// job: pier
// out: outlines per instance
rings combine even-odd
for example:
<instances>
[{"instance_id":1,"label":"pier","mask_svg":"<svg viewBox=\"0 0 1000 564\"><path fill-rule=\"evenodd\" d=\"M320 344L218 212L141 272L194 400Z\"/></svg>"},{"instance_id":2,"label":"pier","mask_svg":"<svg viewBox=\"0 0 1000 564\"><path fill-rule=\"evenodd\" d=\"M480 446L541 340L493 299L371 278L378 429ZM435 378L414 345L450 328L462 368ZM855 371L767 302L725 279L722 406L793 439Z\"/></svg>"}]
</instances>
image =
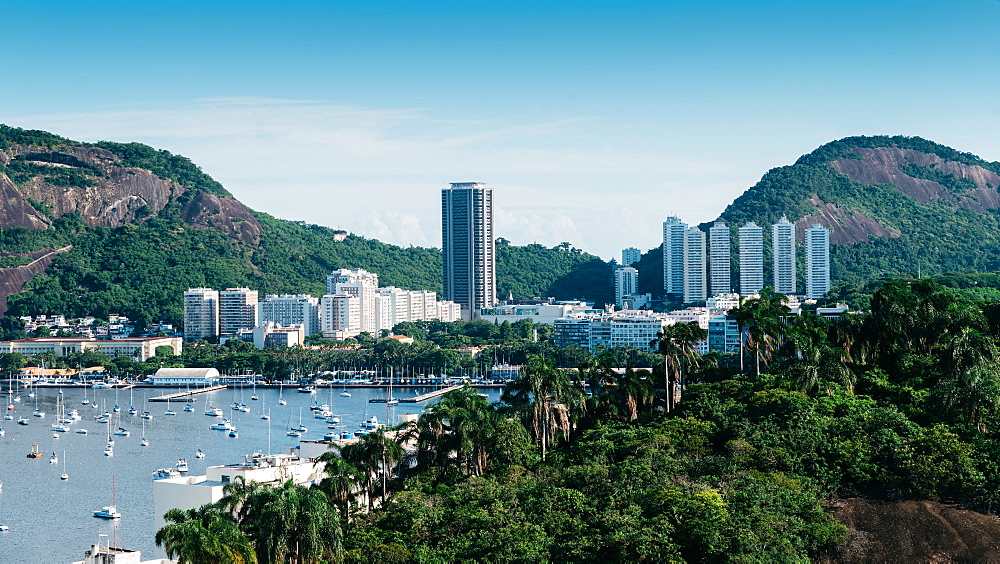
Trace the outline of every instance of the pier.
<instances>
[{"instance_id":1,"label":"pier","mask_svg":"<svg viewBox=\"0 0 1000 564\"><path fill-rule=\"evenodd\" d=\"M227 385L215 385L188 391L181 392L154 397L148 399L149 402L165 402L178 399L189 398L196 395L219 390L226 389Z\"/></svg>"},{"instance_id":2,"label":"pier","mask_svg":"<svg viewBox=\"0 0 1000 564\"><path fill-rule=\"evenodd\" d=\"M457 385L437 390L410 398L397 398L402 403L417 403L422 402L439 397L451 391L463 388L464 384L462 385Z\"/></svg>"}]
</instances>

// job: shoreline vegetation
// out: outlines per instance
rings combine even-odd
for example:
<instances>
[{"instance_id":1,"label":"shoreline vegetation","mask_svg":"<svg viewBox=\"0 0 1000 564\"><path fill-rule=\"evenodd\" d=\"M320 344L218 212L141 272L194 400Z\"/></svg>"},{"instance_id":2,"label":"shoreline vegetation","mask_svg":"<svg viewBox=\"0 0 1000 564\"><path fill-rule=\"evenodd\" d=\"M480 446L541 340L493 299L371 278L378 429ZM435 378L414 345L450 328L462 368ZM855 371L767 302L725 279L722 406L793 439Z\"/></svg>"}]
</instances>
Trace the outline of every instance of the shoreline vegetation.
<instances>
[{"instance_id":1,"label":"shoreline vegetation","mask_svg":"<svg viewBox=\"0 0 1000 564\"><path fill-rule=\"evenodd\" d=\"M414 423L365 435L358 442L326 453L327 479L309 491L290 484L267 486L234 483L226 490L230 501L176 515L157 537L173 556L192 562L228 561L223 548L247 561L358 562L460 561L653 561L662 562L827 560L853 536L831 513L831 500L855 497L885 502L938 499L988 514L995 511L1000 482L1000 367L996 344L1000 334L1000 304L969 302L930 280L885 284L873 297L871 311L831 322L807 313L780 321L787 312L782 295L765 292L735 312L748 337L741 359L691 353L697 331L669 325L654 346L661 360L651 368L616 373L599 353L570 369L560 369L554 357L530 355L520 378L492 405L468 386L445 395ZM280 524L264 517L283 511ZM669 403L664 389L678 389ZM589 382L590 396L579 384Z\"/></svg>"}]
</instances>

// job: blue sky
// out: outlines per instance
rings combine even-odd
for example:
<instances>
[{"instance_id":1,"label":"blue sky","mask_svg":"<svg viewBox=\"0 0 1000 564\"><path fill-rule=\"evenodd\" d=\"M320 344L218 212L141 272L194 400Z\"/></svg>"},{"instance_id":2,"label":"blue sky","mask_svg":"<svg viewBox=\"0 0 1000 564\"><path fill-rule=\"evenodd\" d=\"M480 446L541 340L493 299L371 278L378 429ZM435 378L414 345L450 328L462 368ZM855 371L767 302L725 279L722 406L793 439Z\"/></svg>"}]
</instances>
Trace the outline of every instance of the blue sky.
<instances>
[{"instance_id":1,"label":"blue sky","mask_svg":"<svg viewBox=\"0 0 1000 564\"><path fill-rule=\"evenodd\" d=\"M611 259L624 246L655 247L663 218L674 213L691 223L711 220L770 168L788 163L826 141L857 134L916 134L992 160L1000 160L1000 46L994 24L1000 19L998 0L961 2L509 2L486 5L470 2L55 2L5 6L0 123L42 129L80 140L137 140L190 157L251 207L277 216L333 226L399 244L440 246L439 189L447 182L483 180L496 190L498 234L518 244L568 242Z\"/></svg>"}]
</instances>

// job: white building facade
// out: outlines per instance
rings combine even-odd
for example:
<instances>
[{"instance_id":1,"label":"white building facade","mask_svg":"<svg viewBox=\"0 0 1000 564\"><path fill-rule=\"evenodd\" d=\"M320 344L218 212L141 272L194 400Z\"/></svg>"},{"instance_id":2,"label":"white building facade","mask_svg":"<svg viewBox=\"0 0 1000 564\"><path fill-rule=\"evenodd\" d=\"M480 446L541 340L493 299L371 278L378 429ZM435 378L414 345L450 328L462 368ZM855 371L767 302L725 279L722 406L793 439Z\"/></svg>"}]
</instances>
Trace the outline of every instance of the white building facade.
<instances>
[{"instance_id":1,"label":"white building facade","mask_svg":"<svg viewBox=\"0 0 1000 564\"><path fill-rule=\"evenodd\" d=\"M319 317L319 299L309 295L268 295L258 302L258 326L263 326L269 323L285 326L300 325L307 336L321 332Z\"/></svg>"},{"instance_id":2,"label":"white building facade","mask_svg":"<svg viewBox=\"0 0 1000 564\"><path fill-rule=\"evenodd\" d=\"M184 318L184 334L186 340L211 339L218 338L220 329L219 320L219 292L213 289L199 287L186 290L183 296Z\"/></svg>"},{"instance_id":3,"label":"white building facade","mask_svg":"<svg viewBox=\"0 0 1000 564\"><path fill-rule=\"evenodd\" d=\"M220 336L234 336L242 329L251 329L257 325L258 291L245 288L229 288L219 292L219 314Z\"/></svg>"},{"instance_id":4,"label":"white building facade","mask_svg":"<svg viewBox=\"0 0 1000 564\"><path fill-rule=\"evenodd\" d=\"M696 227L692 227L684 232L683 245L684 253L683 257L684 267L684 291L683 298L685 303L705 300L707 296L706 261L706 234Z\"/></svg>"},{"instance_id":5,"label":"white building facade","mask_svg":"<svg viewBox=\"0 0 1000 564\"><path fill-rule=\"evenodd\" d=\"M634 295L638 293L638 269L629 266L615 269L614 275L615 279L615 293L616 305L620 310L624 307L623 303L626 296Z\"/></svg>"},{"instance_id":6,"label":"white building facade","mask_svg":"<svg viewBox=\"0 0 1000 564\"><path fill-rule=\"evenodd\" d=\"M639 262L641 258L641 252L639 248L630 247L622 250L622 265L628 267L626 266L631 266L635 263Z\"/></svg>"},{"instance_id":7,"label":"white building facade","mask_svg":"<svg viewBox=\"0 0 1000 564\"><path fill-rule=\"evenodd\" d=\"M729 227L723 222L717 221L709 230L709 237L710 257L709 264L710 268L709 293L713 295L732 292L731 271L731 235Z\"/></svg>"},{"instance_id":8,"label":"white building facade","mask_svg":"<svg viewBox=\"0 0 1000 564\"><path fill-rule=\"evenodd\" d=\"M795 225L783 216L780 221L772 226L772 242L774 289L775 293L790 294L796 294L796 244Z\"/></svg>"},{"instance_id":9,"label":"white building facade","mask_svg":"<svg viewBox=\"0 0 1000 564\"><path fill-rule=\"evenodd\" d=\"M684 242L687 225L674 216L670 216L663 224L663 242L662 246L663 258L664 294L675 298L683 296L685 292Z\"/></svg>"},{"instance_id":10,"label":"white building facade","mask_svg":"<svg viewBox=\"0 0 1000 564\"><path fill-rule=\"evenodd\" d=\"M830 291L831 282L830 273L830 261L829 230L818 223L805 230L806 272L806 298L815 299L823 297Z\"/></svg>"},{"instance_id":11,"label":"white building facade","mask_svg":"<svg viewBox=\"0 0 1000 564\"><path fill-rule=\"evenodd\" d=\"M740 283L739 294L745 297L758 294L764 288L764 272L763 267L764 263L763 244L763 229L752 221L739 228L739 271Z\"/></svg>"}]
</instances>

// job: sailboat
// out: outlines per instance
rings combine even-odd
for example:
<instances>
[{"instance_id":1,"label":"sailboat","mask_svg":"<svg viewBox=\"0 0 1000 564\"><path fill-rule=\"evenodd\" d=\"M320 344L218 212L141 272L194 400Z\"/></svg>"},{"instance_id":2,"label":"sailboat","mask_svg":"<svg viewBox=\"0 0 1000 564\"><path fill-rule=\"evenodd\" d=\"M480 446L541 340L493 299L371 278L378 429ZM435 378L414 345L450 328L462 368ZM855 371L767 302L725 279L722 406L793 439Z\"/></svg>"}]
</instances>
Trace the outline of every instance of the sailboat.
<instances>
[{"instance_id":1,"label":"sailboat","mask_svg":"<svg viewBox=\"0 0 1000 564\"><path fill-rule=\"evenodd\" d=\"M94 517L108 519L117 519L121 517L121 515L117 510L116 504L117 504L116 476L113 476L113 504L109 506L105 506L100 510L92 512Z\"/></svg>"},{"instance_id":2,"label":"sailboat","mask_svg":"<svg viewBox=\"0 0 1000 564\"><path fill-rule=\"evenodd\" d=\"M49 459L49 463L52 464L57 464L58 462L58 457L57 455L54 451Z\"/></svg>"},{"instance_id":3,"label":"sailboat","mask_svg":"<svg viewBox=\"0 0 1000 564\"><path fill-rule=\"evenodd\" d=\"M308 431L307 427L305 427L302 423L302 409L300 406L299 419L299 423L295 430L296 430L303 433Z\"/></svg>"},{"instance_id":4,"label":"sailboat","mask_svg":"<svg viewBox=\"0 0 1000 564\"><path fill-rule=\"evenodd\" d=\"M289 421L288 425L289 429L287 433L286 432L287 436L296 437L300 437L301 433L296 428L292 427L291 413L289 413Z\"/></svg>"},{"instance_id":5,"label":"sailboat","mask_svg":"<svg viewBox=\"0 0 1000 564\"><path fill-rule=\"evenodd\" d=\"M64 454L63 459L64 469L63 467L64 472L61 474L60 479L65 481L69 479L69 476L66 470L66 452L64 449Z\"/></svg>"},{"instance_id":6,"label":"sailboat","mask_svg":"<svg viewBox=\"0 0 1000 564\"><path fill-rule=\"evenodd\" d=\"M84 397L82 401L82 405L86 405L90 404L90 401L87 396L87 387L84 387Z\"/></svg>"},{"instance_id":7,"label":"sailboat","mask_svg":"<svg viewBox=\"0 0 1000 564\"><path fill-rule=\"evenodd\" d=\"M134 395L132 390L130 387L130 407L128 411L129 415L133 416L137 414L137 410L134 406Z\"/></svg>"},{"instance_id":8,"label":"sailboat","mask_svg":"<svg viewBox=\"0 0 1000 564\"><path fill-rule=\"evenodd\" d=\"M256 381L254 381L253 385L253 389L252 393L251 398L252 401L256 401L260 399L259 398L256 393Z\"/></svg>"},{"instance_id":9,"label":"sailboat","mask_svg":"<svg viewBox=\"0 0 1000 564\"><path fill-rule=\"evenodd\" d=\"M40 410L39 411L37 400L37 395L35 398L35 408L33 414L34 417L44 418L45 416L45 412Z\"/></svg>"},{"instance_id":10,"label":"sailboat","mask_svg":"<svg viewBox=\"0 0 1000 564\"><path fill-rule=\"evenodd\" d=\"M148 440L145 436L144 428L144 424L145 420L142 420L142 435L140 439L140 446L145 447L149 446L149 444L150 444Z\"/></svg>"},{"instance_id":11,"label":"sailboat","mask_svg":"<svg viewBox=\"0 0 1000 564\"><path fill-rule=\"evenodd\" d=\"M279 397L278 404L282 406L287 405L287 401L283 398L282 392L283 393L282 383L280 381L279 383Z\"/></svg>"},{"instance_id":12,"label":"sailboat","mask_svg":"<svg viewBox=\"0 0 1000 564\"><path fill-rule=\"evenodd\" d=\"M199 447L196 452L195 456L197 459L201 459L205 458L205 454Z\"/></svg>"},{"instance_id":13,"label":"sailboat","mask_svg":"<svg viewBox=\"0 0 1000 564\"><path fill-rule=\"evenodd\" d=\"M170 409L170 400L168 396L167 401L167 408L164 414L168 416L173 416L177 414L174 410Z\"/></svg>"}]
</instances>

